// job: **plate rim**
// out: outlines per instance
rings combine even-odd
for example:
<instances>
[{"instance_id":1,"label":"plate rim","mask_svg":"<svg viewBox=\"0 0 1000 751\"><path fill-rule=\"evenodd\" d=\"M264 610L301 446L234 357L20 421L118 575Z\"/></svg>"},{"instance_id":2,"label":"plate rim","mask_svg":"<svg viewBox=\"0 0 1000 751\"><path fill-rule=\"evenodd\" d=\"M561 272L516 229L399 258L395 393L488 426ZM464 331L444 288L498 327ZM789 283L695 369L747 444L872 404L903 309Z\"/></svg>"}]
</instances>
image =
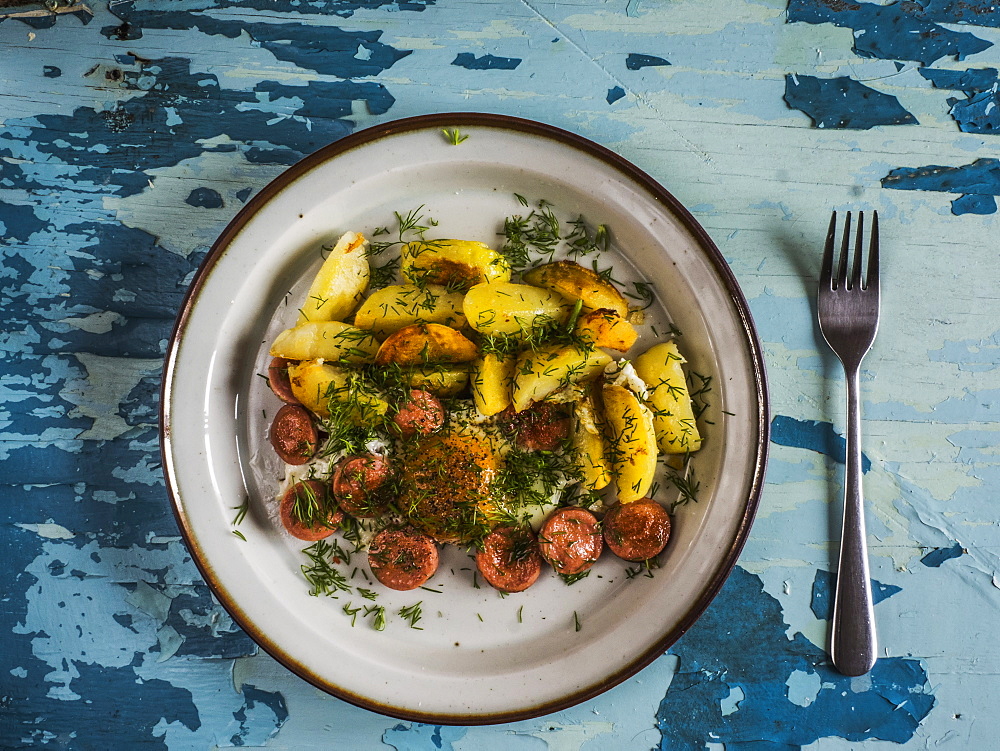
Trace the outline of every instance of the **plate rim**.
<instances>
[{"instance_id":1,"label":"plate rim","mask_svg":"<svg viewBox=\"0 0 1000 751\"><path fill-rule=\"evenodd\" d=\"M184 296L168 341L159 396L159 441L164 483L178 528L195 565L216 598L241 629L270 656L300 678L319 689L353 705L397 719L433 724L464 726L491 725L531 719L575 706L614 688L652 663L678 641L707 609L729 577L748 538L762 494L770 441L770 401L762 347L748 304L736 278L716 244L687 208L654 178L617 153L576 133L545 123L502 114L479 112L457 112L419 115L377 124L351 133L307 155L271 180L232 218L202 260ZM228 593L196 543L172 479L170 401L179 348L192 309L210 273L233 240L268 202L306 173L350 151L390 137L421 130L451 128L458 126L475 126L506 130L554 141L607 164L631 180L668 209L695 238L721 280L735 308L753 368L757 426L752 478L746 509L716 573L683 618L635 660L619 668L599 682L552 701L511 711L469 715L425 713L398 708L351 692L320 677L288 655L258 627Z\"/></svg>"}]
</instances>

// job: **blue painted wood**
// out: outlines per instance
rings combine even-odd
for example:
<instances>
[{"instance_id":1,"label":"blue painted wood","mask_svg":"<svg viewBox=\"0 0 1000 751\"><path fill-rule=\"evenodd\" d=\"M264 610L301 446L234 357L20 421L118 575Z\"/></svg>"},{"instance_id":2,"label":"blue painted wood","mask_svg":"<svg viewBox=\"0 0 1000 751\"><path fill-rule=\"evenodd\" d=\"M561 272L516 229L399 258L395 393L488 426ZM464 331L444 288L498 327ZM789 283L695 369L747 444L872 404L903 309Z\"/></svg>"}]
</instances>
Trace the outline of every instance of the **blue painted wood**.
<instances>
[{"instance_id":1,"label":"blue painted wood","mask_svg":"<svg viewBox=\"0 0 1000 751\"><path fill-rule=\"evenodd\" d=\"M1000 664L985 635L996 618L999 536L992 490L998 478L1000 306L995 289L995 184L966 167L996 159L993 129L997 13L986 4L937 1L847 7L822 0L767 0L467 2L463 0L138 0L0 21L0 304L4 321L0 350L0 551L0 748L470 748L859 749L994 746L998 728L993 705ZM370 124L450 109L492 111L547 121L607 145L652 174L692 209L718 243L749 297L769 362L776 430L762 509L737 569L710 610L669 653L631 680L589 703L545 718L494 728L451 728L396 722L321 694L263 655L214 602L180 540L163 485L155 427L163 350L184 291L209 245L245 202L283 169L320 146ZM884 230L884 322L864 378L872 568L883 598L876 607L884 654L870 677L845 680L827 664L824 592L833 566L842 388L837 367L817 336L810 300L824 229L832 208L879 209ZM821 129L783 101L786 77L847 78L894 99L920 123L863 130ZM820 85L804 110L821 115L844 110ZM849 116L869 116L861 99L847 103Z\"/></svg>"}]
</instances>

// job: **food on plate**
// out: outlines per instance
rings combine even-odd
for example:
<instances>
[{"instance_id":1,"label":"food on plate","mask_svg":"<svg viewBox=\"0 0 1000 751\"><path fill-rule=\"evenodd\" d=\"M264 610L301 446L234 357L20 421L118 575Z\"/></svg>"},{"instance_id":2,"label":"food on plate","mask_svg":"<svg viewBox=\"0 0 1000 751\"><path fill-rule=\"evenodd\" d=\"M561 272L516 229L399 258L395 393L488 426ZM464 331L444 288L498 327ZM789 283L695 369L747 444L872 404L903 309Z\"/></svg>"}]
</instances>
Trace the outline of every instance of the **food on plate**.
<instances>
[{"instance_id":1,"label":"food on plate","mask_svg":"<svg viewBox=\"0 0 1000 751\"><path fill-rule=\"evenodd\" d=\"M644 561L654 558L664 549L668 541L671 527L670 516L662 505L651 499L645 498L629 503L619 503L606 512L602 522L604 540L610 550L618 557L628 561Z\"/></svg>"},{"instance_id":2,"label":"food on plate","mask_svg":"<svg viewBox=\"0 0 1000 751\"><path fill-rule=\"evenodd\" d=\"M276 413L269 432L269 439L276 453L286 464L295 465L305 464L315 453L318 447L319 439L318 431L308 410L298 405L286 404Z\"/></svg>"},{"instance_id":3,"label":"food on plate","mask_svg":"<svg viewBox=\"0 0 1000 751\"><path fill-rule=\"evenodd\" d=\"M593 271L572 260L554 260L551 243L539 251L548 262L531 269L522 227L515 250L498 251L481 242L427 239L421 226L417 240L404 239L400 215L399 241L369 244L360 233L347 232L322 264L299 322L278 334L270 346L269 383L283 405L274 418L269 438L287 466L279 506L283 526L295 538L318 542L306 551L312 561L307 578L339 583L342 574L323 574L323 567L348 562L351 556L328 538L335 533L366 552L371 574L387 588L404 591L423 586L437 571L441 546L453 545L473 551L477 570L492 587L507 595L533 586L547 567L570 584L587 575L606 546L625 561L647 561L662 552L670 534L670 515L655 495L659 456L692 453L702 444L681 355L674 340L650 345L633 361L615 358L605 350L631 351L641 338L627 301L607 272ZM369 294L370 257L397 246L401 255L381 266ZM680 489L686 478L675 473L666 477Z\"/></svg>"},{"instance_id":4,"label":"food on plate","mask_svg":"<svg viewBox=\"0 0 1000 751\"><path fill-rule=\"evenodd\" d=\"M375 360L377 365L424 366L430 364L448 364L472 362L479 354L477 346L458 331L448 326L432 323L422 323L407 326L390 335L379 347Z\"/></svg>"},{"instance_id":5,"label":"food on plate","mask_svg":"<svg viewBox=\"0 0 1000 751\"><path fill-rule=\"evenodd\" d=\"M461 329L467 324L463 309L464 299L463 293L451 291L443 285L427 284L419 286L414 284L390 285L374 291L360 306L354 316L354 325L358 328L371 331L376 337L383 340L400 329L417 323L437 323Z\"/></svg>"},{"instance_id":6,"label":"food on plate","mask_svg":"<svg viewBox=\"0 0 1000 751\"><path fill-rule=\"evenodd\" d=\"M583 309L589 312L601 309L610 309L623 319L627 317L629 308L628 301L620 291L610 282L601 277L597 272L587 268L574 261L562 260L540 266L522 275L524 282L557 292L571 301L581 300Z\"/></svg>"},{"instance_id":7,"label":"food on plate","mask_svg":"<svg viewBox=\"0 0 1000 751\"><path fill-rule=\"evenodd\" d=\"M589 570L598 559L603 548L603 540L599 522L593 513L580 507L567 506L558 509L550 515L543 525L539 533L539 548L541 556L560 574L568 576L581 574Z\"/></svg>"},{"instance_id":8,"label":"food on plate","mask_svg":"<svg viewBox=\"0 0 1000 751\"><path fill-rule=\"evenodd\" d=\"M322 360L362 363L373 362L380 345L370 333L344 323L332 321L302 323L279 334L271 346L270 355L288 360Z\"/></svg>"},{"instance_id":9,"label":"food on plate","mask_svg":"<svg viewBox=\"0 0 1000 751\"><path fill-rule=\"evenodd\" d=\"M391 589L402 591L412 590L422 586L436 573L439 563L438 549L433 539L425 534L411 528L387 528L376 534L369 545L368 554L369 565L374 575L382 584Z\"/></svg>"},{"instance_id":10,"label":"food on plate","mask_svg":"<svg viewBox=\"0 0 1000 751\"><path fill-rule=\"evenodd\" d=\"M618 500L622 502L633 501L646 496L655 478L657 460L656 439L653 423L653 416L649 409L643 405L637 395L626 386L610 383L603 386L602 397L608 429L614 479Z\"/></svg>"},{"instance_id":11,"label":"food on plate","mask_svg":"<svg viewBox=\"0 0 1000 751\"><path fill-rule=\"evenodd\" d=\"M476 563L478 571L491 586L504 593L514 593L524 591L537 581L541 573L542 561L536 537L530 527L501 526L493 530L483 538L476 556Z\"/></svg>"},{"instance_id":12,"label":"food on plate","mask_svg":"<svg viewBox=\"0 0 1000 751\"><path fill-rule=\"evenodd\" d=\"M343 517L343 513L332 506L327 484L318 480L307 480L294 483L283 495L280 504L280 517L285 528L290 534L301 540L314 541L327 538L335 532Z\"/></svg>"},{"instance_id":13,"label":"food on plate","mask_svg":"<svg viewBox=\"0 0 1000 751\"><path fill-rule=\"evenodd\" d=\"M634 369L649 390L648 402L652 411L657 443L661 452L669 454L681 454L697 451L701 445L701 439L683 367L685 360L679 352L676 342L669 341L653 346L635 360Z\"/></svg>"},{"instance_id":14,"label":"food on plate","mask_svg":"<svg viewBox=\"0 0 1000 751\"><path fill-rule=\"evenodd\" d=\"M401 251L401 273L406 280L416 285L435 284L445 285L451 289L465 290L481 282L503 282L509 280L511 273L510 267L504 256L482 242L450 239L421 240L404 244Z\"/></svg>"},{"instance_id":15,"label":"food on plate","mask_svg":"<svg viewBox=\"0 0 1000 751\"><path fill-rule=\"evenodd\" d=\"M360 233L346 232L330 251L315 277L299 310L298 324L310 321L344 321L355 309L366 291L370 276L370 265L368 259L369 241Z\"/></svg>"}]
</instances>

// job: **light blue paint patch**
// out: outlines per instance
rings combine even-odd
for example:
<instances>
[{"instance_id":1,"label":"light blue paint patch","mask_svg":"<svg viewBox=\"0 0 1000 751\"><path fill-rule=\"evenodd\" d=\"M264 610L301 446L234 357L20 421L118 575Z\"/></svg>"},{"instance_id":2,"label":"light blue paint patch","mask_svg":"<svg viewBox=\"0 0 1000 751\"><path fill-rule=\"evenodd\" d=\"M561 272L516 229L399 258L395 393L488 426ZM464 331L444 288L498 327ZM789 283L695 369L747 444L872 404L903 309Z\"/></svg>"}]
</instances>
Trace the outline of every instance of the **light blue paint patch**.
<instances>
[{"instance_id":1,"label":"light blue paint patch","mask_svg":"<svg viewBox=\"0 0 1000 751\"><path fill-rule=\"evenodd\" d=\"M746 697L746 695L740 686L732 686L728 695L720 701L720 712L723 717L733 714L739 710L739 705Z\"/></svg>"},{"instance_id":2,"label":"light blue paint patch","mask_svg":"<svg viewBox=\"0 0 1000 751\"><path fill-rule=\"evenodd\" d=\"M230 730L229 742L234 746L263 747L267 740L275 736L288 718L289 714L284 697L279 693L264 691L251 684L247 683L240 688L244 697L244 705L232 715L236 726Z\"/></svg>"},{"instance_id":3,"label":"light blue paint patch","mask_svg":"<svg viewBox=\"0 0 1000 751\"><path fill-rule=\"evenodd\" d=\"M466 728L458 727L413 723L409 725L399 723L386 730L382 737L383 742L398 751L454 751L453 743L463 738L466 734Z\"/></svg>"},{"instance_id":4,"label":"light blue paint patch","mask_svg":"<svg viewBox=\"0 0 1000 751\"><path fill-rule=\"evenodd\" d=\"M786 682L788 699L791 703L801 707L808 707L815 701L822 687L822 680L818 673L795 670L791 674Z\"/></svg>"},{"instance_id":5,"label":"light blue paint patch","mask_svg":"<svg viewBox=\"0 0 1000 751\"><path fill-rule=\"evenodd\" d=\"M781 343L788 349L814 352L816 348L818 331L814 322L814 316L807 300L800 297L792 298L776 296L767 289L749 301L758 333L764 342Z\"/></svg>"},{"instance_id":6,"label":"light blue paint patch","mask_svg":"<svg viewBox=\"0 0 1000 751\"><path fill-rule=\"evenodd\" d=\"M770 456L768 461L767 472L767 483L775 485L780 485L791 482L801 482L808 478L813 470L814 464L809 461L790 462Z\"/></svg>"},{"instance_id":7,"label":"light blue paint patch","mask_svg":"<svg viewBox=\"0 0 1000 751\"><path fill-rule=\"evenodd\" d=\"M939 349L928 351L928 358L933 361L946 362L958 365L959 369L968 372L982 372L994 370L1000 366L1000 330L985 338L945 342L943 346Z\"/></svg>"},{"instance_id":8,"label":"light blue paint patch","mask_svg":"<svg viewBox=\"0 0 1000 751\"><path fill-rule=\"evenodd\" d=\"M781 212L783 221L792 221L794 218L794 213L787 205L782 202L762 201L755 204L751 204L750 208L754 209L769 210L776 210Z\"/></svg>"}]
</instances>

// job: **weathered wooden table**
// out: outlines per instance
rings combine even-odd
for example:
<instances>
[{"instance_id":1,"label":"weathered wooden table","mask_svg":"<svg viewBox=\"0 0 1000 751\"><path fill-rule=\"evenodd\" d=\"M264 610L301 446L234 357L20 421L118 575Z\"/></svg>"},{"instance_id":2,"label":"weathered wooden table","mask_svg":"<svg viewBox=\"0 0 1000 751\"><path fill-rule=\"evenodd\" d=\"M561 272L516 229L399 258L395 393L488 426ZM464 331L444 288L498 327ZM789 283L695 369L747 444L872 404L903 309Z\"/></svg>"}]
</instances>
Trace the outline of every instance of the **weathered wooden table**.
<instances>
[{"instance_id":1,"label":"weathered wooden table","mask_svg":"<svg viewBox=\"0 0 1000 751\"><path fill-rule=\"evenodd\" d=\"M0 307L4 315L0 400L2 503L0 590L0 746L7 748L371 748L734 749L995 748L998 657L990 639L998 607L997 437L1000 396L1000 308L994 231L1000 189L998 79L1000 12L991 3L923 0L885 5L814 0L489 0L199 0L168 2L133 0L0 21ZM587 136L644 168L692 210L722 250L749 300L767 354L772 400L772 449L766 490L748 545L723 591L695 627L651 667L599 698L558 714L510 725L468 728L401 722L353 707L314 689L259 651L212 599L179 537L162 481L156 424L162 356L182 296L207 248L250 196L300 157L357 129L414 114L483 110L539 120ZM882 650L872 674L848 680L831 669L826 654L843 453L842 372L817 335L812 299L826 224L834 208L878 209L883 228L883 324L863 378L870 545Z\"/></svg>"}]
</instances>

